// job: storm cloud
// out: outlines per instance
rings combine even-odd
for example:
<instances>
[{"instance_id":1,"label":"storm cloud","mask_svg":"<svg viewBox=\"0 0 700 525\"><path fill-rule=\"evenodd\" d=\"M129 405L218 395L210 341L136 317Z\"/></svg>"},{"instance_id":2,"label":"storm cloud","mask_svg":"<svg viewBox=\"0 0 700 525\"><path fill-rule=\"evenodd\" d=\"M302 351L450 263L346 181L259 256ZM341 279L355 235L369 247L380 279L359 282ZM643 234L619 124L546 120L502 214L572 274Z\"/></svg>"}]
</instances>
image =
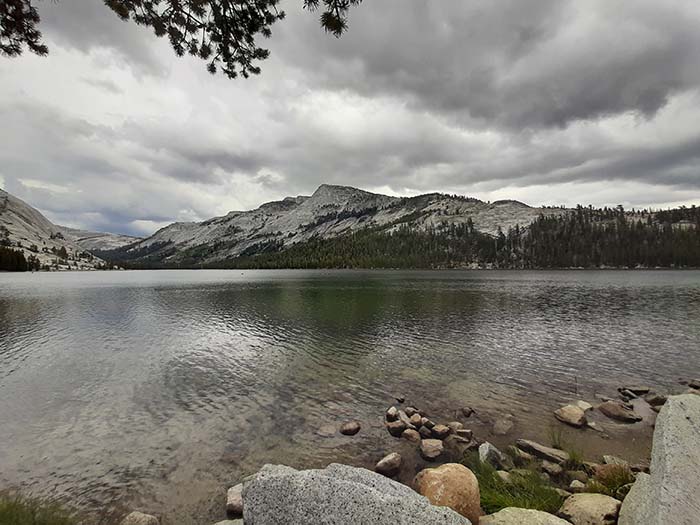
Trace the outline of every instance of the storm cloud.
<instances>
[{"instance_id":1,"label":"storm cloud","mask_svg":"<svg viewBox=\"0 0 700 525\"><path fill-rule=\"evenodd\" d=\"M368 0L351 12L349 32L339 39L323 34L316 15L301 9L301 2L286 1L287 19L277 24L267 45L272 53L260 76L244 81L209 75L197 59L175 57L167 43L146 29L122 22L99 2L64 0L38 4L50 56L0 59L0 184L43 211L55 222L81 227L144 235L171 221L199 220L286 196L311 193L320 183L345 184L393 194L409 195L429 191L459 192L485 199L514 198L533 204L660 206L699 203L700 187L700 7L692 0L660 2L517 0L476 1Z\"/></svg>"}]
</instances>

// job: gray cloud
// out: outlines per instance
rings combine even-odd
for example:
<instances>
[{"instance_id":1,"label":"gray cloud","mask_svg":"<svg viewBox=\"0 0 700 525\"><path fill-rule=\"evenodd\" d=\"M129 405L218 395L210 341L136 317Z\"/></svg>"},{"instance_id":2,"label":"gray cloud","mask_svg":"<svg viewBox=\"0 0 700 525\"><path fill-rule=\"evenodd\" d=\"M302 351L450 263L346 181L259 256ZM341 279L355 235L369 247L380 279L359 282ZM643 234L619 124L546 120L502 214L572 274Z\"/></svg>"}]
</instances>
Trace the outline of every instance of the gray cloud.
<instances>
[{"instance_id":1,"label":"gray cloud","mask_svg":"<svg viewBox=\"0 0 700 525\"><path fill-rule=\"evenodd\" d=\"M503 0L485 2L402 0L366 2L351 13L350 31L339 40L324 34L314 16L287 1L288 19L278 24L269 45L273 54L258 78L234 81L208 75L199 60L174 57L165 42L144 29L124 23L99 2L66 1L40 3L44 34L53 48L50 57L0 60L0 181L10 191L41 209L54 221L91 229L143 234L173 220L198 220L290 195L311 193L320 183L336 183L401 193L441 190L461 192L487 198L519 198L534 203L657 204L700 200L700 69L700 10L693 1L637 2L633 8L621 1Z\"/></svg>"}]
</instances>

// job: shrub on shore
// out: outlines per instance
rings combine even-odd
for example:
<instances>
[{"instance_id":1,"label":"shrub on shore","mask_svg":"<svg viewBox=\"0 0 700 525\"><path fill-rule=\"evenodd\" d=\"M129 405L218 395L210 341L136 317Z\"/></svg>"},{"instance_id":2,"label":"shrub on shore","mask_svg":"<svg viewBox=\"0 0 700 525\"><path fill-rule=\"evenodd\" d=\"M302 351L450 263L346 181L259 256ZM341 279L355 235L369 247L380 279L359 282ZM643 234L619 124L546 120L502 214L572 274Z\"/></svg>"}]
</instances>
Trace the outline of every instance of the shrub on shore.
<instances>
[{"instance_id":1,"label":"shrub on shore","mask_svg":"<svg viewBox=\"0 0 700 525\"><path fill-rule=\"evenodd\" d=\"M553 513L557 512L563 501L563 497L559 494L545 481L541 477L539 473L533 470L524 469L516 474L512 474L508 482L504 481L497 473L496 469L487 463L481 462L477 454L468 454L463 462L476 476L479 483L482 510L487 514L494 513L506 507L515 507L538 510Z\"/></svg>"},{"instance_id":2,"label":"shrub on shore","mask_svg":"<svg viewBox=\"0 0 700 525\"><path fill-rule=\"evenodd\" d=\"M67 510L57 503L49 502L31 498L8 494L0 494L0 523L4 525L78 525L78 519L75 514Z\"/></svg>"}]
</instances>

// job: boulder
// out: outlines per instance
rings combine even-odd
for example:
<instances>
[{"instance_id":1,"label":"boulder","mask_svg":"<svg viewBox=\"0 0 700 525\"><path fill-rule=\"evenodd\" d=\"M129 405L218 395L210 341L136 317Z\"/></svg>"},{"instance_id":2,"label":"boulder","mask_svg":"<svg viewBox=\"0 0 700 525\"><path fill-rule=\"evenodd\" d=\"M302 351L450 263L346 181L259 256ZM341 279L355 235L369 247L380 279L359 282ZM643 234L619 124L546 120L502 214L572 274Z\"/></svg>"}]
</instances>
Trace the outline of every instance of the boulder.
<instances>
[{"instance_id":1,"label":"boulder","mask_svg":"<svg viewBox=\"0 0 700 525\"><path fill-rule=\"evenodd\" d=\"M473 431L469 429L459 429L455 431L455 434L460 437L470 440L473 438Z\"/></svg>"},{"instance_id":2,"label":"boulder","mask_svg":"<svg viewBox=\"0 0 700 525\"><path fill-rule=\"evenodd\" d=\"M559 516L565 519L575 525L612 525L616 524L621 502L609 496L601 494L585 493L575 494L566 499L558 512Z\"/></svg>"},{"instance_id":3,"label":"boulder","mask_svg":"<svg viewBox=\"0 0 700 525\"><path fill-rule=\"evenodd\" d=\"M432 429L432 434L435 438L439 439L443 439L449 435L450 433L450 429L446 425L438 424L440 425L435 425Z\"/></svg>"},{"instance_id":4,"label":"boulder","mask_svg":"<svg viewBox=\"0 0 700 525\"><path fill-rule=\"evenodd\" d=\"M570 484L568 488L570 492L576 493L580 493L584 491L586 487L584 483L576 479L574 479Z\"/></svg>"},{"instance_id":5,"label":"boulder","mask_svg":"<svg viewBox=\"0 0 700 525\"><path fill-rule=\"evenodd\" d=\"M396 421L398 418L398 409L393 406L388 409L387 410L385 415L386 419L386 421Z\"/></svg>"},{"instance_id":6,"label":"boulder","mask_svg":"<svg viewBox=\"0 0 700 525\"><path fill-rule=\"evenodd\" d=\"M419 430L419 435L424 439L432 439L433 435L431 430L427 427L426 426L422 426Z\"/></svg>"},{"instance_id":7,"label":"boulder","mask_svg":"<svg viewBox=\"0 0 700 525\"><path fill-rule=\"evenodd\" d=\"M387 422L386 427L390 434L395 437L401 437L402 433L407 427L403 421L397 420L398 421Z\"/></svg>"},{"instance_id":8,"label":"boulder","mask_svg":"<svg viewBox=\"0 0 700 525\"><path fill-rule=\"evenodd\" d=\"M274 465L265 465L257 474L244 481L243 497L245 502L244 517L245 524L264 525L282 524L297 525L313 523L387 523L405 525L417 523L435 523L461 525L469 525L470 521L449 508L432 506L428 500L408 487L381 475L365 469L336 464L332 464L324 469L298 471L289 467Z\"/></svg>"},{"instance_id":9,"label":"boulder","mask_svg":"<svg viewBox=\"0 0 700 525\"><path fill-rule=\"evenodd\" d=\"M425 469L418 473L414 480L414 486L419 493L427 498L433 505L451 508L474 523L478 523L481 514L479 486L475 475L466 467L460 464L448 463L436 468Z\"/></svg>"},{"instance_id":10,"label":"boulder","mask_svg":"<svg viewBox=\"0 0 700 525\"><path fill-rule=\"evenodd\" d=\"M241 484L236 485L236 486L229 488L227 492L226 513L229 518L237 518L243 516L243 504L242 493L243 485Z\"/></svg>"},{"instance_id":11,"label":"boulder","mask_svg":"<svg viewBox=\"0 0 700 525\"><path fill-rule=\"evenodd\" d=\"M475 412L474 409L468 406L466 406L461 408L462 415L466 418L468 418Z\"/></svg>"},{"instance_id":12,"label":"boulder","mask_svg":"<svg viewBox=\"0 0 700 525\"><path fill-rule=\"evenodd\" d=\"M563 468L559 464L551 462L545 459L542 463L542 470L552 477L560 476L563 472Z\"/></svg>"},{"instance_id":13,"label":"boulder","mask_svg":"<svg viewBox=\"0 0 700 525\"><path fill-rule=\"evenodd\" d=\"M433 439L425 439L421 441L420 450L421 456L425 459L429 461L434 461L442 454L444 449L443 444L441 440Z\"/></svg>"},{"instance_id":14,"label":"boulder","mask_svg":"<svg viewBox=\"0 0 700 525\"><path fill-rule=\"evenodd\" d=\"M154 516L136 511L133 511L124 518L120 523L120 525L159 525L159 520Z\"/></svg>"},{"instance_id":15,"label":"boulder","mask_svg":"<svg viewBox=\"0 0 700 525\"><path fill-rule=\"evenodd\" d=\"M422 418L420 414L416 413L413 414L413 415L409 417L409 423L415 427L416 428L420 428L422 425Z\"/></svg>"},{"instance_id":16,"label":"boulder","mask_svg":"<svg viewBox=\"0 0 700 525\"><path fill-rule=\"evenodd\" d=\"M619 402L615 401L606 401L598 406L598 408L603 414L612 419L623 422L632 423L642 420L642 417L637 414L631 409Z\"/></svg>"},{"instance_id":17,"label":"boulder","mask_svg":"<svg viewBox=\"0 0 700 525\"><path fill-rule=\"evenodd\" d=\"M570 456L567 452L557 449L545 446L533 441L521 439L516 440L516 446L520 449L537 457L561 464L569 460Z\"/></svg>"},{"instance_id":18,"label":"boulder","mask_svg":"<svg viewBox=\"0 0 700 525\"><path fill-rule=\"evenodd\" d=\"M390 453L383 458L376 464L375 469L376 472L385 476L392 477L396 475L400 470L402 463L402 458L400 454L396 453Z\"/></svg>"},{"instance_id":19,"label":"boulder","mask_svg":"<svg viewBox=\"0 0 700 525\"><path fill-rule=\"evenodd\" d=\"M588 402L582 400L578 400L573 404L585 412L592 410L594 408L592 404Z\"/></svg>"},{"instance_id":20,"label":"boulder","mask_svg":"<svg viewBox=\"0 0 700 525\"><path fill-rule=\"evenodd\" d=\"M452 433L456 433L459 430L463 429L465 427L464 426L461 422L453 421L446 424L447 428L448 427Z\"/></svg>"},{"instance_id":21,"label":"boulder","mask_svg":"<svg viewBox=\"0 0 700 525\"><path fill-rule=\"evenodd\" d=\"M341 425L340 430L340 434L351 436L357 434L360 430L361 426L358 421L350 421L352 422L347 422Z\"/></svg>"},{"instance_id":22,"label":"boulder","mask_svg":"<svg viewBox=\"0 0 700 525\"><path fill-rule=\"evenodd\" d=\"M603 455L602 460L603 464L608 465L616 465L627 466L629 465L627 461L623 459L616 456L610 455ZM593 468L597 468L597 466Z\"/></svg>"},{"instance_id":23,"label":"boulder","mask_svg":"<svg viewBox=\"0 0 700 525\"><path fill-rule=\"evenodd\" d=\"M492 430L494 435L503 436L509 434L512 430L515 424L511 420L503 418L496 420L493 426Z\"/></svg>"},{"instance_id":24,"label":"boulder","mask_svg":"<svg viewBox=\"0 0 700 525\"><path fill-rule=\"evenodd\" d=\"M584 410L574 405L567 405L557 409L554 413L555 417L560 421L569 425L579 428L585 425L587 421Z\"/></svg>"},{"instance_id":25,"label":"boulder","mask_svg":"<svg viewBox=\"0 0 700 525\"><path fill-rule=\"evenodd\" d=\"M654 392L650 392L644 396L644 400L653 407L661 406L665 404L667 400L667 396Z\"/></svg>"},{"instance_id":26,"label":"boulder","mask_svg":"<svg viewBox=\"0 0 700 525\"><path fill-rule=\"evenodd\" d=\"M677 525L689 525L698 523L700 511L700 438L700 399L697 395L670 396L661 410L656 422L651 456L650 475L639 473L633 486L627 495L622 506L619 524L624 525L642 523L650 525L672 524Z\"/></svg>"},{"instance_id":27,"label":"boulder","mask_svg":"<svg viewBox=\"0 0 700 525\"><path fill-rule=\"evenodd\" d=\"M490 443L486 442L479 446L478 450L480 462L487 463L498 469L507 469L509 466L508 458L503 453Z\"/></svg>"},{"instance_id":28,"label":"boulder","mask_svg":"<svg viewBox=\"0 0 700 525\"><path fill-rule=\"evenodd\" d=\"M479 525L571 525L557 516L542 511L520 508L508 507L503 509L496 513L489 515L480 518Z\"/></svg>"},{"instance_id":29,"label":"boulder","mask_svg":"<svg viewBox=\"0 0 700 525\"><path fill-rule=\"evenodd\" d=\"M402 434L401 433L402 438L407 439L407 440L412 442L417 443L421 441L421 435L418 431L411 429L407 429L405 430L404 430Z\"/></svg>"}]
</instances>

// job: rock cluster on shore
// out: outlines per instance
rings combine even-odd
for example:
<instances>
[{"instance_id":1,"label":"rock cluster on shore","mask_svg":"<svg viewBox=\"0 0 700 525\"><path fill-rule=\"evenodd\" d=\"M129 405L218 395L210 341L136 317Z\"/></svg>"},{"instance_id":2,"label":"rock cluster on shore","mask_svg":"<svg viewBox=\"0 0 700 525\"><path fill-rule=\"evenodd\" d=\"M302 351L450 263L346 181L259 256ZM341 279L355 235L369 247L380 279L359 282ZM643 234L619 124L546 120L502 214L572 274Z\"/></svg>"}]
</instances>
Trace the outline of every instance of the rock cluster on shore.
<instances>
[{"instance_id":1,"label":"rock cluster on shore","mask_svg":"<svg viewBox=\"0 0 700 525\"><path fill-rule=\"evenodd\" d=\"M409 468L399 452L389 452L376 463L375 471L336 464L318 470L296 470L282 465L266 465L256 474L228 490L226 508L229 519L216 525L252 524L361 523L375 524L432 523L486 525L614 525L692 525L700 522L700 391L689 383L691 391L685 395L666 397L642 386L621 387L619 395L642 397L651 407L662 407L656 423L650 469L643 465L630 465L623 459L609 455L601 456L600 463L586 462L563 450L526 439L518 439L503 452L487 441L480 440L461 422L436 423L415 407L399 408L393 405L384 414L384 425L391 436L415 444L415 454L427 461L446 461L448 449L459 454L472 451L481 463L488 463L505 486L524 476L537 475L559 499L561 506L550 513L537 510L508 507L488 515L482 513L479 479L465 464L448 463L418 471L411 488L391 479ZM558 410L554 417L579 429L588 426L587 415L595 407L584 401L577 401ZM155 517L134 511L123 520L122 525L159 525ZM596 409L607 415L603 407L616 406L624 412L633 411L624 401L604 400ZM342 425L340 432L351 437L361 428L359 423ZM461 412L466 418L474 412L466 407Z\"/></svg>"}]
</instances>

